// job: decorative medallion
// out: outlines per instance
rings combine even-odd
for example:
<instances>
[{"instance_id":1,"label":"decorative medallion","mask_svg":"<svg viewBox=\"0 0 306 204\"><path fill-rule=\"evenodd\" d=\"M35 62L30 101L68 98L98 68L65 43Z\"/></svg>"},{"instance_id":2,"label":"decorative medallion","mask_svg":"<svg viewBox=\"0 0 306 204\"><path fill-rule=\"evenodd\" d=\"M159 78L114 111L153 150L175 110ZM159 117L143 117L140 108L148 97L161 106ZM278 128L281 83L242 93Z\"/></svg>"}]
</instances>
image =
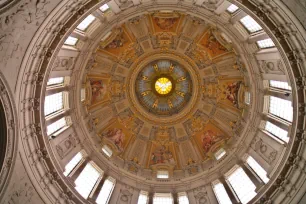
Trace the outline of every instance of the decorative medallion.
<instances>
[{"instance_id":1,"label":"decorative medallion","mask_svg":"<svg viewBox=\"0 0 306 204\"><path fill-rule=\"evenodd\" d=\"M192 91L192 81L189 72L180 64L172 60L160 59L161 60L156 60L146 65L139 73L136 80L135 89L138 100L143 107L149 112L159 116L170 116L174 114L179 113L186 105L189 101L191 97Z\"/></svg>"}]
</instances>

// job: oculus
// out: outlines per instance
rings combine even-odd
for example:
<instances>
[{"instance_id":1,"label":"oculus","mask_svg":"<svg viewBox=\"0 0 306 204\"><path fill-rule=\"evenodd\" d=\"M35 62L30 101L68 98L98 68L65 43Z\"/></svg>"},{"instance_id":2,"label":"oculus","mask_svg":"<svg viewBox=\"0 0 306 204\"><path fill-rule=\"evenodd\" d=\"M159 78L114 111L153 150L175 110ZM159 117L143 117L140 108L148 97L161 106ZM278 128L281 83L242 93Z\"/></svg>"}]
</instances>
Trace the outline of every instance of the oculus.
<instances>
[{"instance_id":1,"label":"oculus","mask_svg":"<svg viewBox=\"0 0 306 204\"><path fill-rule=\"evenodd\" d=\"M162 78L158 78L155 83L155 89L158 94L164 95L169 93L172 89L172 83L169 79L165 77L160 77Z\"/></svg>"},{"instance_id":2,"label":"oculus","mask_svg":"<svg viewBox=\"0 0 306 204\"><path fill-rule=\"evenodd\" d=\"M136 79L135 90L137 98L140 104L149 112L159 116L171 116L180 112L188 103L191 97L192 93L192 81L191 77L189 73L182 65L175 61L166 59L159 59L145 65L140 71Z\"/></svg>"}]
</instances>

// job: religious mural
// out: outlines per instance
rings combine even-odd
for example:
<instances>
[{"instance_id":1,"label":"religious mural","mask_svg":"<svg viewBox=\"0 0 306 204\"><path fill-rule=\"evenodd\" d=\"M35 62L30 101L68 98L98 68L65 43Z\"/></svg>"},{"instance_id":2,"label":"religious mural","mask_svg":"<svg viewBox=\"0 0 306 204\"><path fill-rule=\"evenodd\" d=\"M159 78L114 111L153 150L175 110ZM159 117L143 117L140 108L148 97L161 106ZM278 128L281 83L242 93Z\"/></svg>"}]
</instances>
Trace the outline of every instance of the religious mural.
<instances>
[{"instance_id":1,"label":"religious mural","mask_svg":"<svg viewBox=\"0 0 306 204\"><path fill-rule=\"evenodd\" d=\"M103 135L106 139L113 143L118 149L119 151L123 151L124 150L123 147L123 143L125 138L125 134L124 134L122 129L120 128L112 128L108 130L107 130Z\"/></svg>"},{"instance_id":2,"label":"religious mural","mask_svg":"<svg viewBox=\"0 0 306 204\"><path fill-rule=\"evenodd\" d=\"M209 153L216 151L221 145L223 145L226 140L230 138L225 134L224 134L222 130L213 124L212 123L208 123L203 129L203 130L195 134L195 139L200 149L204 156L205 157L209 155Z\"/></svg>"},{"instance_id":3,"label":"religious mural","mask_svg":"<svg viewBox=\"0 0 306 204\"><path fill-rule=\"evenodd\" d=\"M88 75L86 79L86 85L85 83L86 91L86 102L89 106L91 108L97 105L105 102L111 99L109 91L109 85L111 80L110 76L106 75Z\"/></svg>"},{"instance_id":4,"label":"religious mural","mask_svg":"<svg viewBox=\"0 0 306 204\"><path fill-rule=\"evenodd\" d=\"M219 86L219 99L221 100L225 100L229 102L233 105L238 108L239 106L239 91L241 87L242 83L242 81L229 81L225 82L221 82Z\"/></svg>"},{"instance_id":5,"label":"religious mural","mask_svg":"<svg viewBox=\"0 0 306 204\"><path fill-rule=\"evenodd\" d=\"M173 32L173 33L177 32L177 29L180 22L182 20L180 15L177 13L170 12L168 13L155 13L151 16L151 20L153 27L155 33L162 32Z\"/></svg>"},{"instance_id":6,"label":"religious mural","mask_svg":"<svg viewBox=\"0 0 306 204\"><path fill-rule=\"evenodd\" d=\"M111 149L114 149L120 153L124 151L130 140L133 134L132 132L131 132L125 127L116 119L113 119L107 126L100 134L104 143L110 144L110 146L115 147Z\"/></svg>"},{"instance_id":7,"label":"religious mural","mask_svg":"<svg viewBox=\"0 0 306 204\"><path fill-rule=\"evenodd\" d=\"M109 57L114 60L119 62L121 65L129 67L133 61L140 55L143 53L141 46L136 42L134 35L126 29L125 25L121 27L113 30L109 37L102 41L100 44L98 51L100 53L106 57Z\"/></svg>"},{"instance_id":8,"label":"religious mural","mask_svg":"<svg viewBox=\"0 0 306 204\"><path fill-rule=\"evenodd\" d=\"M221 55L227 52L228 52L226 48L218 41L216 37L210 29L205 33L204 34L201 38L199 42L200 45L203 46L204 50L207 52L210 59L216 58L216 57Z\"/></svg>"},{"instance_id":9,"label":"religious mural","mask_svg":"<svg viewBox=\"0 0 306 204\"><path fill-rule=\"evenodd\" d=\"M106 93L107 89L106 85L104 84L102 80L98 80L90 79L90 83L92 96L91 102L92 104L97 102L97 101L101 100Z\"/></svg>"},{"instance_id":10,"label":"religious mural","mask_svg":"<svg viewBox=\"0 0 306 204\"><path fill-rule=\"evenodd\" d=\"M159 145L161 146L156 147L156 149L152 152L150 160L150 165L159 164L170 164L175 165L176 163L174 159L173 153L165 146L163 145Z\"/></svg>"}]
</instances>

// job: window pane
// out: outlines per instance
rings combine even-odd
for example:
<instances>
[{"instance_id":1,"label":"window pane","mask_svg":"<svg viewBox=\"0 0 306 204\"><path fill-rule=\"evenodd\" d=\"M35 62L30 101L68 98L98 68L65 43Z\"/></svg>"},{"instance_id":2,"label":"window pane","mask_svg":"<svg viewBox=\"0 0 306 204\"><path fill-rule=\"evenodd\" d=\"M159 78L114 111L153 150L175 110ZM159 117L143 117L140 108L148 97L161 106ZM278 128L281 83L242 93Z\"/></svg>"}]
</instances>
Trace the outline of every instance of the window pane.
<instances>
[{"instance_id":1,"label":"window pane","mask_svg":"<svg viewBox=\"0 0 306 204\"><path fill-rule=\"evenodd\" d=\"M64 82L64 77L57 77L55 78L50 78L47 83L47 86L61 84Z\"/></svg>"},{"instance_id":2,"label":"window pane","mask_svg":"<svg viewBox=\"0 0 306 204\"><path fill-rule=\"evenodd\" d=\"M268 183L269 179L267 176L267 172L261 167L253 157L249 156L246 161L247 161L247 163L254 171L261 179L264 183Z\"/></svg>"},{"instance_id":3,"label":"window pane","mask_svg":"<svg viewBox=\"0 0 306 204\"><path fill-rule=\"evenodd\" d=\"M285 100L277 97L271 96L270 95L269 113L273 114L288 121L292 122L293 116L293 109L291 103L291 101Z\"/></svg>"},{"instance_id":4,"label":"window pane","mask_svg":"<svg viewBox=\"0 0 306 204\"><path fill-rule=\"evenodd\" d=\"M275 45L271 39L269 37L268 39L257 41L258 46L261 48L265 48L274 47Z\"/></svg>"},{"instance_id":5,"label":"window pane","mask_svg":"<svg viewBox=\"0 0 306 204\"><path fill-rule=\"evenodd\" d=\"M102 151L109 157L111 157L112 153L112 150L106 145L105 144L102 148Z\"/></svg>"},{"instance_id":6,"label":"window pane","mask_svg":"<svg viewBox=\"0 0 306 204\"><path fill-rule=\"evenodd\" d=\"M182 193L178 193L178 203L181 204L189 204L189 200L187 196L186 192L180 192Z\"/></svg>"},{"instance_id":7,"label":"window pane","mask_svg":"<svg viewBox=\"0 0 306 204\"><path fill-rule=\"evenodd\" d=\"M92 15L90 15L86 17L77 27L77 29L84 31L85 31L88 26L95 20L95 17Z\"/></svg>"},{"instance_id":8,"label":"window pane","mask_svg":"<svg viewBox=\"0 0 306 204\"><path fill-rule=\"evenodd\" d=\"M82 88L81 91L81 101L84 101L86 99L86 95L85 88Z\"/></svg>"},{"instance_id":9,"label":"window pane","mask_svg":"<svg viewBox=\"0 0 306 204\"><path fill-rule=\"evenodd\" d=\"M138 203L136 204L147 204L148 202L148 192L144 191L140 191L139 198L138 199Z\"/></svg>"},{"instance_id":10,"label":"window pane","mask_svg":"<svg viewBox=\"0 0 306 204\"><path fill-rule=\"evenodd\" d=\"M61 93L58 93L46 96L45 99L44 111L45 115L46 116L50 114L58 111L63 109L63 92L59 92Z\"/></svg>"},{"instance_id":11,"label":"window pane","mask_svg":"<svg viewBox=\"0 0 306 204\"><path fill-rule=\"evenodd\" d=\"M157 171L157 178L160 178L165 179L169 178L169 172L167 171Z\"/></svg>"},{"instance_id":12,"label":"window pane","mask_svg":"<svg viewBox=\"0 0 306 204\"><path fill-rule=\"evenodd\" d=\"M233 13L239 9L236 5L232 4L227 8L227 12L228 11L231 13Z\"/></svg>"},{"instance_id":13,"label":"window pane","mask_svg":"<svg viewBox=\"0 0 306 204\"><path fill-rule=\"evenodd\" d=\"M214 182L213 186L213 190L219 203L220 204L232 204L232 203L222 183L218 180Z\"/></svg>"},{"instance_id":14,"label":"window pane","mask_svg":"<svg viewBox=\"0 0 306 204\"><path fill-rule=\"evenodd\" d=\"M78 40L77 38L69 36L64 43L64 44L73 46L76 45L76 44Z\"/></svg>"},{"instance_id":15,"label":"window pane","mask_svg":"<svg viewBox=\"0 0 306 204\"><path fill-rule=\"evenodd\" d=\"M153 204L173 204L173 200L172 195L171 193L155 193L153 199Z\"/></svg>"},{"instance_id":16,"label":"window pane","mask_svg":"<svg viewBox=\"0 0 306 204\"><path fill-rule=\"evenodd\" d=\"M262 28L253 18L249 16L244 16L246 17L243 17L240 21L246 28L248 31L252 33L257 31L262 30Z\"/></svg>"},{"instance_id":17,"label":"window pane","mask_svg":"<svg viewBox=\"0 0 306 204\"><path fill-rule=\"evenodd\" d=\"M270 87L271 87L287 90L291 90L291 86L288 86L290 85L286 82L278 81L271 80L269 81Z\"/></svg>"},{"instance_id":18,"label":"window pane","mask_svg":"<svg viewBox=\"0 0 306 204\"><path fill-rule=\"evenodd\" d=\"M265 130L269 132L270 133L283 141L287 142L289 141L288 132L277 126L272 123L267 121L265 126Z\"/></svg>"},{"instance_id":19,"label":"window pane","mask_svg":"<svg viewBox=\"0 0 306 204\"><path fill-rule=\"evenodd\" d=\"M252 198L256 196L256 192L255 191L256 187L249 178L241 167L238 167L233 173L227 177L227 179L232 187L236 193L240 201L244 204L249 202Z\"/></svg>"},{"instance_id":20,"label":"window pane","mask_svg":"<svg viewBox=\"0 0 306 204\"><path fill-rule=\"evenodd\" d=\"M66 119L64 118L62 118L53 123L47 126L47 135L50 135L55 132L62 128L66 125Z\"/></svg>"},{"instance_id":21,"label":"window pane","mask_svg":"<svg viewBox=\"0 0 306 204\"><path fill-rule=\"evenodd\" d=\"M226 151L222 148L220 148L215 154L215 158L218 160L222 158L226 153Z\"/></svg>"},{"instance_id":22,"label":"window pane","mask_svg":"<svg viewBox=\"0 0 306 204\"><path fill-rule=\"evenodd\" d=\"M249 92L245 92L245 97L244 95L245 99L245 103L247 104L250 104L251 96Z\"/></svg>"},{"instance_id":23,"label":"window pane","mask_svg":"<svg viewBox=\"0 0 306 204\"><path fill-rule=\"evenodd\" d=\"M96 203L99 204L108 204L110 198L115 185L115 180L113 178L109 177L110 178L106 179L98 196L96 200Z\"/></svg>"},{"instance_id":24,"label":"window pane","mask_svg":"<svg viewBox=\"0 0 306 204\"><path fill-rule=\"evenodd\" d=\"M104 5L100 7L100 10L103 12L109 9L109 6L106 4L104 4Z\"/></svg>"},{"instance_id":25,"label":"window pane","mask_svg":"<svg viewBox=\"0 0 306 204\"><path fill-rule=\"evenodd\" d=\"M89 195L97 181L100 175L100 172L90 163L88 163L75 181L76 188L75 186L75 188L80 194L83 198L87 199Z\"/></svg>"},{"instance_id":26,"label":"window pane","mask_svg":"<svg viewBox=\"0 0 306 204\"><path fill-rule=\"evenodd\" d=\"M79 152L67 163L69 164L66 164L64 173L62 173L66 176L68 176L71 172L79 163L82 159L83 158L83 154L80 152Z\"/></svg>"}]
</instances>

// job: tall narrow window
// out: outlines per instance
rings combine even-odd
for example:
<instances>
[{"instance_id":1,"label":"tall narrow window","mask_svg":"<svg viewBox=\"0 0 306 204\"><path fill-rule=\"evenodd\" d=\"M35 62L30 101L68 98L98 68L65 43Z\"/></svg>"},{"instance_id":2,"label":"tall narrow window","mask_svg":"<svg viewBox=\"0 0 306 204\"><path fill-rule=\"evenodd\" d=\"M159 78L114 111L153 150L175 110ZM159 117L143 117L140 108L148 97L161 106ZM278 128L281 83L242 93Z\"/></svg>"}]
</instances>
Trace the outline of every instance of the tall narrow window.
<instances>
[{"instance_id":1,"label":"tall narrow window","mask_svg":"<svg viewBox=\"0 0 306 204\"><path fill-rule=\"evenodd\" d=\"M88 163L75 181L76 188L75 186L75 188L80 194L83 198L87 199L88 197L95 185L101 175L101 174L97 169L96 165L92 162Z\"/></svg>"},{"instance_id":2,"label":"tall narrow window","mask_svg":"<svg viewBox=\"0 0 306 204\"><path fill-rule=\"evenodd\" d=\"M63 109L63 92L60 92L58 93L46 96L45 99L44 110L45 116L49 115Z\"/></svg>"},{"instance_id":3,"label":"tall narrow window","mask_svg":"<svg viewBox=\"0 0 306 204\"><path fill-rule=\"evenodd\" d=\"M226 151L222 148L221 148L214 154L216 159L218 160L222 158L226 153Z\"/></svg>"},{"instance_id":4,"label":"tall narrow window","mask_svg":"<svg viewBox=\"0 0 306 204\"><path fill-rule=\"evenodd\" d=\"M112 155L112 150L108 147L110 146L104 145L103 144L102 151L109 157L113 156Z\"/></svg>"},{"instance_id":5,"label":"tall narrow window","mask_svg":"<svg viewBox=\"0 0 306 204\"><path fill-rule=\"evenodd\" d=\"M170 193L155 193L153 197L153 204L173 204L174 201L173 200L172 194Z\"/></svg>"},{"instance_id":6,"label":"tall narrow window","mask_svg":"<svg viewBox=\"0 0 306 204\"><path fill-rule=\"evenodd\" d=\"M115 182L116 182L114 178L110 177L108 177L105 181L100 192L99 193L97 198L96 201L97 204L108 204L109 201L113 190L115 186Z\"/></svg>"},{"instance_id":7,"label":"tall narrow window","mask_svg":"<svg viewBox=\"0 0 306 204\"><path fill-rule=\"evenodd\" d=\"M148 204L149 196L148 197L148 192L144 191L140 191L138 200L137 204Z\"/></svg>"},{"instance_id":8,"label":"tall narrow window","mask_svg":"<svg viewBox=\"0 0 306 204\"><path fill-rule=\"evenodd\" d=\"M271 39L269 37L268 39L264 39L264 40L257 41L257 43L260 49L261 48L268 48L276 46L275 45Z\"/></svg>"},{"instance_id":9,"label":"tall narrow window","mask_svg":"<svg viewBox=\"0 0 306 204\"><path fill-rule=\"evenodd\" d=\"M246 104L250 104L251 98L250 92L245 92L244 98L245 96L245 102Z\"/></svg>"},{"instance_id":10,"label":"tall narrow window","mask_svg":"<svg viewBox=\"0 0 306 204\"><path fill-rule=\"evenodd\" d=\"M49 78L48 83L47 81L47 86L49 86L63 84L64 80L64 77L56 77L54 78Z\"/></svg>"},{"instance_id":11,"label":"tall narrow window","mask_svg":"<svg viewBox=\"0 0 306 204\"><path fill-rule=\"evenodd\" d=\"M79 152L66 164L64 173L62 173L66 176L68 176L75 167L79 164L83 157L84 153L82 151L80 152Z\"/></svg>"},{"instance_id":12,"label":"tall narrow window","mask_svg":"<svg viewBox=\"0 0 306 204\"><path fill-rule=\"evenodd\" d=\"M269 113L270 113L286 120L292 122L293 116L293 109L290 101L276 97L272 96L270 96Z\"/></svg>"},{"instance_id":13,"label":"tall narrow window","mask_svg":"<svg viewBox=\"0 0 306 204\"><path fill-rule=\"evenodd\" d=\"M189 204L189 200L186 192L181 192L179 193L178 194L178 203L181 204Z\"/></svg>"},{"instance_id":14,"label":"tall narrow window","mask_svg":"<svg viewBox=\"0 0 306 204\"><path fill-rule=\"evenodd\" d=\"M270 87L281 89L287 90L291 90L291 86L287 83L289 82L284 82L280 81L270 80L269 83Z\"/></svg>"},{"instance_id":15,"label":"tall narrow window","mask_svg":"<svg viewBox=\"0 0 306 204\"><path fill-rule=\"evenodd\" d=\"M264 183L268 183L269 182L269 178L267 177L267 173L253 157L249 156L248 157L246 161L247 163L254 171L260 178Z\"/></svg>"},{"instance_id":16,"label":"tall narrow window","mask_svg":"<svg viewBox=\"0 0 306 204\"><path fill-rule=\"evenodd\" d=\"M50 135L56 132L62 128L66 126L67 122L66 124L66 119L64 118L62 118L53 123L47 126L47 135Z\"/></svg>"},{"instance_id":17,"label":"tall narrow window","mask_svg":"<svg viewBox=\"0 0 306 204\"><path fill-rule=\"evenodd\" d=\"M231 4L227 9L228 12L233 13L235 12L240 8L236 6L237 5Z\"/></svg>"},{"instance_id":18,"label":"tall narrow window","mask_svg":"<svg viewBox=\"0 0 306 204\"><path fill-rule=\"evenodd\" d=\"M64 44L73 46L76 45L76 44L78 40L77 38L70 36L69 36L64 43Z\"/></svg>"},{"instance_id":19,"label":"tall narrow window","mask_svg":"<svg viewBox=\"0 0 306 204\"><path fill-rule=\"evenodd\" d=\"M265 130L272 134L274 136L280 139L285 142L288 142L289 141L288 132L284 130L279 127L268 121L267 121L265 126Z\"/></svg>"},{"instance_id":20,"label":"tall narrow window","mask_svg":"<svg viewBox=\"0 0 306 204\"><path fill-rule=\"evenodd\" d=\"M95 19L95 17L94 16L90 14L90 15L87 16L77 27L77 29L84 31L88 28L88 27Z\"/></svg>"},{"instance_id":21,"label":"tall narrow window","mask_svg":"<svg viewBox=\"0 0 306 204\"><path fill-rule=\"evenodd\" d=\"M232 203L222 183L218 180L217 180L212 183L214 193L215 193L217 199L219 204L232 204Z\"/></svg>"},{"instance_id":22,"label":"tall narrow window","mask_svg":"<svg viewBox=\"0 0 306 204\"><path fill-rule=\"evenodd\" d=\"M103 13L104 12L109 9L109 6L106 4L105 4L101 6L100 9Z\"/></svg>"},{"instance_id":23,"label":"tall narrow window","mask_svg":"<svg viewBox=\"0 0 306 204\"><path fill-rule=\"evenodd\" d=\"M84 101L86 99L86 95L85 88L82 88L81 91L81 101Z\"/></svg>"},{"instance_id":24,"label":"tall narrow window","mask_svg":"<svg viewBox=\"0 0 306 204\"><path fill-rule=\"evenodd\" d=\"M170 178L169 177L169 172L165 170L161 170L157 171L157 178L164 179Z\"/></svg>"},{"instance_id":25,"label":"tall narrow window","mask_svg":"<svg viewBox=\"0 0 306 204\"><path fill-rule=\"evenodd\" d=\"M249 16L244 16L246 17L243 17L240 21L249 32L252 33L262 30L262 28L253 18Z\"/></svg>"},{"instance_id":26,"label":"tall narrow window","mask_svg":"<svg viewBox=\"0 0 306 204\"><path fill-rule=\"evenodd\" d=\"M256 196L256 192L255 191L256 187L244 171L241 167L237 167L229 176L228 174L227 179L230 184L237 195L240 201L244 204L248 203L252 198Z\"/></svg>"}]
</instances>

